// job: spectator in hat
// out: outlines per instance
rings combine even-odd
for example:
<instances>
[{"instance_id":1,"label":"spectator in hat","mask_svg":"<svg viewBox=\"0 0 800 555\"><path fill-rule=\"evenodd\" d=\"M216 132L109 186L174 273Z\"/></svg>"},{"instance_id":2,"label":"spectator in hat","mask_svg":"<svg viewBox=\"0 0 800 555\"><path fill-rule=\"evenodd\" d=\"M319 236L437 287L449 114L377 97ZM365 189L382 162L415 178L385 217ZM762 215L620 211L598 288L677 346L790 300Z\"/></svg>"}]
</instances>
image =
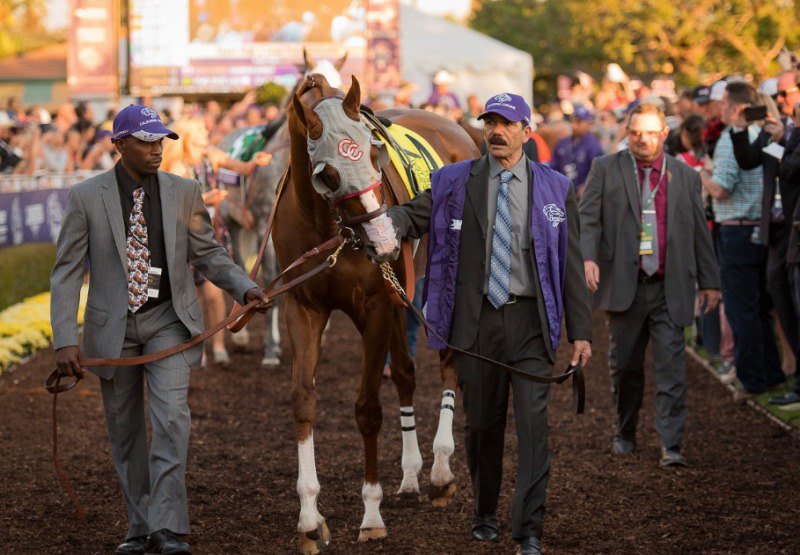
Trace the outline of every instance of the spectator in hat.
<instances>
[{"instance_id":1,"label":"spectator in hat","mask_svg":"<svg viewBox=\"0 0 800 555\"><path fill-rule=\"evenodd\" d=\"M706 127L704 133L704 138L710 154L713 153L717 142L725 126L721 120L721 104L719 100L712 100L711 95L711 87L707 86L698 86L695 90L695 101L706 121Z\"/></svg>"},{"instance_id":2,"label":"spectator in hat","mask_svg":"<svg viewBox=\"0 0 800 555\"><path fill-rule=\"evenodd\" d=\"M457 96L449 90L450 85L455 82L455 78L451 73L443 69L436 72L433 78L433 90L426 103L435 106L441 106L447 110L458 109L462 109Z\"/></svg>"},{"instance_id":3,"label":"spectator in hat","mask_svg":"<svg viewBox=\"0 0 800 555\"><path fill-rule=\"evenodd\" d=\"M564 175L571 180L575 188L576 196L580 199L583 187L594 159L603 155L603 150L598 140L591 131L594 121L592 113L582 105L576 105L573 113L570 117L572 128L572 135L561 140L556 145L549 165L553 169Z\"/></svg>"}]
</instances>

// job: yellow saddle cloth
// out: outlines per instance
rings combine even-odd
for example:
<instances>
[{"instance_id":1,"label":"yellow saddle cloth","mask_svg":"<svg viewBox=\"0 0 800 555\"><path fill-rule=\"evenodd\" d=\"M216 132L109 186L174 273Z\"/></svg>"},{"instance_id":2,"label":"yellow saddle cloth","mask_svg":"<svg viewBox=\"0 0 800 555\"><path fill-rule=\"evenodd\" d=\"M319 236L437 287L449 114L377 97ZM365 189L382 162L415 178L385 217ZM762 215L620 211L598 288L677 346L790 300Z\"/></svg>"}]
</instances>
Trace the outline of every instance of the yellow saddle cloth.
<instances>
[{"instance_id":1,"label":"yellow saddle cloth","mask_svg":"<svg viewBox=\"0 0 800 555\"><path fill-rule=\"evenodd\" d=\"M394 143L388 142L387 147L391 161L401 177L411 198L421 191L430 189L431 183L430 173L440 168L444 165L440 157L429 143L417 133L409 129L396 124L392 125L386 128ZM411 169L413 177L409 176L407 168Z\"/></svg>"}]
</instances>

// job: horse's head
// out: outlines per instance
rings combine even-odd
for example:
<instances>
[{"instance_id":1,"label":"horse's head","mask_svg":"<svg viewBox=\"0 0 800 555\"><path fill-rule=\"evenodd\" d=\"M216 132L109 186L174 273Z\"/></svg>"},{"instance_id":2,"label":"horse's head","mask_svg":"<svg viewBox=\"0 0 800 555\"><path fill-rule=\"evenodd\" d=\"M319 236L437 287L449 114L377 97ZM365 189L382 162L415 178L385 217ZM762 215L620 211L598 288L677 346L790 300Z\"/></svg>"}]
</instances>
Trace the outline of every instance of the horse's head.
<instances>
[{"instance_id":1,"label":"horse's head","mask_svg":"<svg viewBox=\"0 0 800 555\"><path fill-rule=\"evenodd\" d=\"M373 140L371 132L360 118L360 88L355 76L347 94L330 86L323 76L316 74L307 77L292 100L292 113L296 116L293 126L299 126L306 135L308 156L310 160L310 179L315 191L324 197L338 212L343 226L352 228L367 248L366 252L373 262L380 263L396 258L399 252L395 229L385 214L385 205L381 196L381 174L379 160L380 149L384 148L382 142Z\"/></svg>"}]
</instances>

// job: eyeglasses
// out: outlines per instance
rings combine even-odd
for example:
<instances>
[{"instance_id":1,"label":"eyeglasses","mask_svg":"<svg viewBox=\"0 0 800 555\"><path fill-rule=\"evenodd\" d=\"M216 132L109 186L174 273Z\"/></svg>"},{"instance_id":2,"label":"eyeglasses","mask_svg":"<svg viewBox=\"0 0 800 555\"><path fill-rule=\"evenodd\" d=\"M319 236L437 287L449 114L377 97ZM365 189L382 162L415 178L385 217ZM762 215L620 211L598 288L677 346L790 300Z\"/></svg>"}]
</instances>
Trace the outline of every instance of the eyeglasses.
<instances>
[{"instance_id":1,"label":"eyeglasses","mask_svg":"<svg viewBox=\"0 0 800 555\"><path fill-rule=\"evenodd\" d=\"M791 94L800 90L800 85L799 85L783 91L778 91L773 97L773 99L777 100L777 98L785 97L790 94Z\"/></svg>"},{"instance_id":2,"label":"eyeglasses","mask_svg":"<svg viewBox=\"0 0 800 555\"><path fill-rule=\"evenodd\" d=\"M650 140L657 139L662 133L664 129L658 130L649 131L641 130L636 130L628 128L627 131L628 135L634 139L640 140L644 138Z\"/></svg>"}]
</instances>

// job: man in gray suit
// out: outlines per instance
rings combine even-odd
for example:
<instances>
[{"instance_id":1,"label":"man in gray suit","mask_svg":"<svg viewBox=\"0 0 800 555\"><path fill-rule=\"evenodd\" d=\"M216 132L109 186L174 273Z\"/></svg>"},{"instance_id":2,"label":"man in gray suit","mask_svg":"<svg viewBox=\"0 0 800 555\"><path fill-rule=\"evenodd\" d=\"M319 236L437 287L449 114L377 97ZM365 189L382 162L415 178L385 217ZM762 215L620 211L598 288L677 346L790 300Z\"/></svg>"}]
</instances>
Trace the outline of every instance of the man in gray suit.
<instances>
[{"instance_id":1,"label":"man in gray suit","mask_svg":"<svg viewBox=\"0 0 800 555\"><path fill-rule=\"evenodd\" d=\"M489 154L447 166L432 174L431 189L416 196L411 202L388 211L401 236L420 237L429 233L429 253L424 298L426 317L433 328L456 347L497 360L534 375L552 375L564 319L568 341L573 343L572 363L587 362L591 356L592 325L589 298L582 270L577 204L573 187L566 177L525 157L521 146L530 138L530 109L520 95L501 93L488 100L481 118ZM497 541L499 534L496 512L502 479L504 436L510 390L513 386L514 415L518 441L518 466L511 512L512 534L521 555L539 555L551 455L547 443L547 408L550 387L508 373L490 364L456 353L455 363L467 421L466 448L474 494L473 537L480 541ZM429 333L429 348L444 349L445 345Z\"/></svg>"},{"instance_id":2,"label":"man in gray suit","mask_svg":"<svg viewBox=\"0 0 800 555\"><path fill-rule=\"evenodd\" d=\"M90 283L83 335L83 353L92 358L134 357L171 347L203 332L202 316L189 263L242 304L259 299L258 308L264 311L269 303L262 291L231 259L225 250L216 243L198 183L160 171L163 138L177 139L178 135L164 127L158 114L147 106L131 105L115 116L113 140L122 158L115 168L72 187L58 240L56 261L51 274L51 317L57 366L60 374L84 376L78 342L77 314L85 261L88 257ZM202 344L191 349L143 366L91 368L99 376L110 442L129 517L129 526L125 541L115 553L190 553L189 546L178 537L189 533L185 472L191 418L187 403L190 368L200 363ZM152 440L148 458L143 389L144 376L147 381Z\"/></svg>"},{"instance_id":3,"label":"man in gray suit","mask_svg":"<svg viewBox=\"0 0 800 555\"><path fill-rule=\"evenodd\" d=\"M698 173L662 151L669 131L663 114L655 105L644 103L635 107L629 116L627 129L630 148L595 160L588 178L580 205L582 235L581 240L587 284L593 294L593 306L607 311L611 343L609 357L613 389L619 420L613 447L617 454L626 454L636 450L636 429L643 396L645 351L649 338L653 336L657 386L656 428L662 438L661 466L686 466L686 461L680 450L686 417L685 354L684 327L691 325L695 306L695 287L699 286L699 299L707 313L717 305L720 295L719 273L701 199L701 185Z\"/></svg>"}]
</instances>

